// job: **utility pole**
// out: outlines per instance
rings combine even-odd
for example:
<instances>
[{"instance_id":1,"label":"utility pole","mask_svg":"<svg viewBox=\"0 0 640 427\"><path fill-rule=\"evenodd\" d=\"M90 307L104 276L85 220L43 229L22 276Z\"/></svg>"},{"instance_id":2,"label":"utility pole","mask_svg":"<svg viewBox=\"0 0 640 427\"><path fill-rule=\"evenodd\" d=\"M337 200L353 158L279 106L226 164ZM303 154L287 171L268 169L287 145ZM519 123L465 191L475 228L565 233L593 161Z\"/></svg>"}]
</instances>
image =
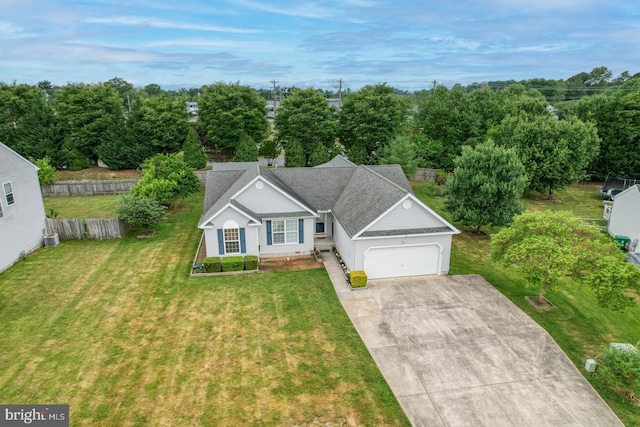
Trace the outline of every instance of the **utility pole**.
<instances>
[{"instance_id":1,"label":"utility pole","mask_svg":"<svg viewBox=\"0 0 640 427\"><path fill-rule=\"evenodd\" d=\"M339 103L340 109L342 106L342 88L344 81L343 79L338 79L333 82L337 84L338 92ZM336 87L335 84L334 87Z\"/></svg>"},{"instance_id":2,"label":"utility pole","mask_svg":"<svg viewBox=\"0 0 640 427\"><path fill-rule=\"evenodd\" d=\"M278 103L279 105L278 98L277 85L279 82L275 79L270 81L273 85L272 93L272 97L274 104L274 113L277 108L278 108Z\"/></svg>"}]
</instances>

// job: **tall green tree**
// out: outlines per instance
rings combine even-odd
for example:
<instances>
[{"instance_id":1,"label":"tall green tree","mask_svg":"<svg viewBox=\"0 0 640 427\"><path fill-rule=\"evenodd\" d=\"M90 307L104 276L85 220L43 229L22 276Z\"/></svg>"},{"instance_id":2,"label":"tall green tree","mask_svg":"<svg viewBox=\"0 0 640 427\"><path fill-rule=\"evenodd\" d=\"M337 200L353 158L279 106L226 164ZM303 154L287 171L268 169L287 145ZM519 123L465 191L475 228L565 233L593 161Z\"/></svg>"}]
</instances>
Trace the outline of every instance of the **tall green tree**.
<instances>
[{"instance_id":1,"label":"tall green tree","mask_svg":"<svg viewBox=\"0 0 640 427\"><path fill-rule=\"evenodd\" d=\"M61 120L65 133L64 147L70 154L73 159L68 166L73 169L96 165L99 157L98 148L102 145L108 145L120 142L123 138L124 120L124 110L122 102L113 86L102 83L98 84L88 84L74 83L63 87L55 98L54 106Z\"/></svg>"},{"instance_id":2,"label":"tall green tree","mask_svg":"<svg viewBox=\"0 0 640 427\"><path fill-rule=\"evenodd\" d=\"M316 141L316 145L309 158L307 165L312 167L315 166L326 163L330 160L328 150L320 141Z\"/></svg>"},{"instance_id":3,"label":"tall green tree","mask_svg":"<svg viewBox=\"0 0 640 427\"><path fill-rule=\"evenodd\" d=\"M463 145L468 144L472 145L476 142L467 141L472 138L478 138L481 134L477 125L479 118L471 107L470 100L461 87L455 87L450 90L443 86L439 86L434 90L430 91L429 95L421 97L418 101L418 112L415 119L415 128L420 130L431 145L442 147L442 151L439 159L434 159L435 167L449 171L453 170L453 161L460 153Z\"/></svg>"},{"instance_id":4,"label":"tall green tree","mask_svg":"<svg viewBox=\"0 0 640 427\"><path fill-rule=\"evenodd\" d=\"M384 84L379 84L372 86L365 86L357 92L346 95L341 109L338 114L338 135L341 142L347 150L349 159L356 164L377 164L381 152L400 131L405 123L409 109L409 105L405 99L394 94L394 89Z\"/></svg>"},{"instance_id":5,"label":"tall green tree","mask_svg":"<svg viewBox=\"0 0 640 427\"><path fill-rule=\"evenodd\" d=\"M519 115L506 117L493 134L498 144L507 147L514 147L526 169L529 182L528 187L532 190L543 193L547 192L549 200L554 199L554 191L578 182L587 176L586 169L593 158L597 155L599 148L599 140L595 126L591 123L585 123L575 118L570 118L566 120L557 120L550 115L542 116Z\"/></svg>"},{"instance_id":6,"label":"tall green tree","mask_svg":"<svg viewBox=\"0 0 640 427\"><path fill-rule=\"evenodd\" d=\"M482 226L505 226L511 224L514 216L523 212L523 206L520 200L526 187L525 169L518 157L514 149L508 149L496 146L493 142L489 141L474 147L464 146L461 155L455 160L454 175L447 180L445 191L446 197L445 206L455 221L460 221L463 225L475 227L478 232Z\"/></svg>"},{"instance_id":7,"label":"tall green tree","mask_svg":"<svg viewBox=\"0 0 640 427\"><path fill-rule=\"evenodd\" d=\"M317 147L317 143L321 143L327 151L332 149L336 135L337 118L331 110L327 101L322 93L315 89L311 89L297 90L290 96L284 99L275 116L275 129L278 140L286 149L288 141L295 140L301 144L305 155L306 163L309 164L311 155Z\"/></svg>"},{"instance_id":8,"label":"tall green tree","mask_svg":"<svg viewBox=\"0 0 640 427\"><path fill-rule=\"evenodd\" d=\"M409 178L415 174L417 170L420 161L420 157L416 155L415 147L412 140L411 136L407 135L398 135L392 140L388 146L384 148L381 156L379 160L380 164L396 164L400 165L406 177Z\"/></svg>"},{"instance_id":9,"label":"tall green tree","mask_svg":"<svg viewBox=\"0 0 640 427\"><path fill-rule=\"evenodd\" d=\"M593 226L573 216L571 212L563 211L540 211L521 215L516 218L511 226L492 236L491 245L491 258L513 268L526 280L528 285L538 289L538 302L543 302L547 291L559 288L570 277L591 288L601 306L617 310L634 305L634 298L628 294L629 289L637 292L640 285L640 270L625 261L623 252L619 250L612 240Z\"/></svg>"},{"instance_id":10,"label":"tall green tree","mask_svg":"<svg viewBox=\"0 0 640 427\"><path fill-rule=\"evenodd\" d=\"M188 121L188 117L185 106L184 99L160 95L144 99L138 99L133 103L128 122L129 133L134 142L147 146L152 155L161 153L165 154L179 152L191 127Z\"/></svg>"},{"instance_id":11,"label":"tall green tree","mask_svg":"<svg viewBox=\"0 0 640 427\"><path fill-rule=\"evenodd\" d=\"M297 140L292 140L288 142L288 146L285 151L285 167L302 167L306 166L306 162L302 146Z\"/></svg>"},{"instance_id":12,"label":"tall green tree","mask_svg":"<svg viewBox=\"0 0 640 427\"><path fill-rule=\"evenodd\" d=\"M217 83L209 86L203 86L201 95L198 101L199 113L198 124L206 135L209 145L233 154L244 133L252 138L255 143L260 144L266 139L269 133L269 126L266 116L266 105L254 89L236 84Z\"/></svg>"},{"instance_id":13,"label":"tall green tree","mask_svg":"<svg viewBox=\"0 0 640 427\"><path fill-rule=\"evenodd\" d=\"M258 149L256 144L253 140L249 135L243 134L240 139L235 151L233 158L233 162L254 162L258 161Z\"/></svg>"},{"instance_id":14,"label":"tall green tree","mask_svg":"<svg viewBox=\"0 0 640 427\"><path fill-rule=\"evenodd\" d=\"M52 107L47 101L45 93L38 87L26 85L7 85L0 82L0 140L25 157L38 159L48 157L53 165L58 168L66 167L66 158L62 147L64 136L60 121Z\"/></svg>"},{"instance_id":15,"label":"tall green tree","mask_svg":"<svg viewBox=\"0 0 640 427\"><path fill-rule=\"evenodd\" d=\"M194 169L201 169L205 167L207 162L207 157L197 132L194 127L189 127L187 137L182 148L185 163L190 167Z\"/></svg>"},{"instance_id":16,"label":"tall green tree","mask_svg":"<svg viewBox=\"0 0 640 427\"><path fill-rule=\"evenodd\" d=\"M590 121L594 123L601 141L601 148L597 157L593 159L588 168L592 171L595 178L604 180L607 175L640 177L640 151L637 146L640 139L640 91L618 91L605 95L598 95L584 98L572 104L565 114L575 116L584 121Z\"/></svg>"}]
</instances>

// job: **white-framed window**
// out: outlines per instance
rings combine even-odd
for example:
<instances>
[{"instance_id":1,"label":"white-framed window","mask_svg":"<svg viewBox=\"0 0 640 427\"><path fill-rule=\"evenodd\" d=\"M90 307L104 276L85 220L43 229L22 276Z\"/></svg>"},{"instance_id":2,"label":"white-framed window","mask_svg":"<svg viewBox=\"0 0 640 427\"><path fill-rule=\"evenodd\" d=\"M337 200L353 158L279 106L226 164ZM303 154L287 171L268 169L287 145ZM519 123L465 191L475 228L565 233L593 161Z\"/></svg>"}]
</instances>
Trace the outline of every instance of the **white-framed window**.
<instances>
[{"instance_id":1,"label":"white-framed window","mask_svg":"<svg viewBox=\"0 0 640 427\"><path fill-rule=\"evenodd\" d=\"M283 244L295 244L299 243L298 236L298 227L299 227L297 219L293 219L289 220L272 220L272 237L274 245Z\"/></svg>"},{"instance_id":2,"label":"white-framed window","mask_svg":"<svg viewBox=\"0 0 640 427\"><path fill-rule=\"evenodd\" d=\"M240 234L238 224L234 221L226 221L223 228L223 233L225 254L237 254L241 253Z\"/></svg>"},{"instance_id":3,"label":"white-framed window","mask_svg":"<svg viewBox=\"0 0 640 427\"><path fill-rule=\"evenodd\" d=\"M2 205L2 203L0 200L0 218L1 220L4 216L4 213Z\"/></svg>"},{"instance_id":4,"label":"white-framed window","mask_svg":"<svg viewBox=\"0 0 640 427\"><path fill-rule=\"evenodd\" d=\"M3 184L3 188L6 202L7 202L8 207L9 206L15 203L15 199L14 196L11 182L7 182Z\"/></svg>"}]
</instances>

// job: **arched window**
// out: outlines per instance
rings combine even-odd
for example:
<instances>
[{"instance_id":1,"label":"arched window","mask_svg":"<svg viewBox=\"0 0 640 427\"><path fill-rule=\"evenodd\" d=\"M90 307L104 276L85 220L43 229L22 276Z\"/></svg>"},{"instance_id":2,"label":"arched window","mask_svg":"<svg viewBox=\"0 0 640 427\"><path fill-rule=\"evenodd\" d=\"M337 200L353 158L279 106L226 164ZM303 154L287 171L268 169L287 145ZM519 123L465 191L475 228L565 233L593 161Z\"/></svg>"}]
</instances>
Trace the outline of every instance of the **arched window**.
<instances>
[{"instance_id":1,"label":"arched window","mask_svg":"<svg viewBox=\"0 0 640 427\"><path fill-rule=\"evenodd\" d=\"M240 233L238 224L234 220L229 220L224 223L223 229L223 233L225 254L238 254L241 252L240 237Z\"/></svg>"}]
</instances>

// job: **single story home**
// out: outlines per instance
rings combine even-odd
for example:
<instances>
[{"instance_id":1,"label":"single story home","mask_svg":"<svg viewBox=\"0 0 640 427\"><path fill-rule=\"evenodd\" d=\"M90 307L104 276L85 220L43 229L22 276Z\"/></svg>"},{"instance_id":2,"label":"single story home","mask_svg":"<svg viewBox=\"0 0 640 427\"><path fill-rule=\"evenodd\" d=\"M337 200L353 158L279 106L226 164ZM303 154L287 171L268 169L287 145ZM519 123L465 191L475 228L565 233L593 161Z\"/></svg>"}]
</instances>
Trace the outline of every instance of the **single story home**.
<instances>
[{"instance_id":1,"label":"single story home","mask_svg":"<svg viewBox=\"0 0 640 427\"><path fill-rule=\"evenodd\" d=\"M45 211L37 173L38 168L26 159L5 145L0 142L0 272L6 269L25 255L42 245L45 228Z\"/></svg>"},{"instance_id":2,"label":"single story home","mask_svg":"<svg viewBox=\"0 0 640 427\"><path fill-rule=\"evenodd\" d=\"M607 230L611 236L625 236L629 238L630 242L628 248L630 252L640 253L640 246L638 242L640 239L640 184L635 184L613 197L613 201L610 206L608 214L609 220Z\"/></svg>"},{"instance_id":3,"label":"single story home","mask_svg":"<svg viewBox=\"0 0 640 427\"><path fill-rule=\"evenodd\" d=\"M413 192L399 165L357 166L340 156L327 163L313 168L284 168L270 169L255 163L241 164L235 169L210 171L207 176L204 211L198 226L203 229L207 256L212 257L246 254L255 255L261 258L309 255L316 249L323 249L335 246L350 270L364 270L370 279L421 275L448 274L452 235L459 233L457 229L419 200Z\"/></svg>"}]
</instances>

